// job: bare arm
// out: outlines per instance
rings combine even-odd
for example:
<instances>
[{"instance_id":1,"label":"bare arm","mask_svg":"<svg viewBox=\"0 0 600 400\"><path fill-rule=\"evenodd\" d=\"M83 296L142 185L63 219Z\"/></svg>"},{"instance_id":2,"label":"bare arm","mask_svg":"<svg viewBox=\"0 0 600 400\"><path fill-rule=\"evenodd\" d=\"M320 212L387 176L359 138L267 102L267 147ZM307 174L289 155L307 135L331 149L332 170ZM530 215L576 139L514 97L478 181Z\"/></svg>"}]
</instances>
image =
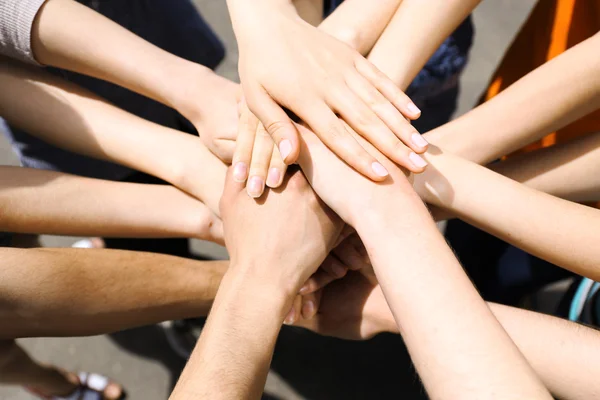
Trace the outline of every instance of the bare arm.
<instances>
[{"instance_id":1,"label":"bare arm","mask_svg":"<svg viewBox=\"0 0 600 400\"><path fill-rule=\"evenodd\" d=\"M4 59L0 65L0 85L4 89L0 99L0 114L11 123L44 140L62 148L92 157L114 162L154 175L190 193L204 202L218 215L218 203L223 185L226 167L202 143L198 138L152 123L128 113L110 104L104 100L77 86L34 68Z\"/></svg>"},{"instance_id":2,"label":"bare arm","mask_svg":"<svg viewBox=\"0 0 600 400\"><path fill-rule=\"evenodd\" d=\"M596 173L600 168L600 133L595 133L565 143L556 145L529 153L517 155L505 161L492 164L489 168L498 173L534 189L568 200L578 202L593 202L600 201L600 175Z\"/></svg>"},{"instance_id":3,"label":"bare arm","mask_svg":"<svg viewBox=\"0 0 600 400\"><path fill-rule=\"evenodd\" d=\"M159 254L102 249L19 249L1 248L0 253L0 318L3 322L0 326L0 339L48 336L82 336L102 334L172 319L199 317L208 313L222 277L227 268L227 262L202 262Z\"/></svg>"},{"instance_id":4,"label":"bare arm","mask_svg":"<svg viewBox=\"0 0 600 400\"><path fill-rule=\"evenodd\" d=\"M171 397L178 400L203 398L218 399L259 399L262 393L277 335L300 287L324 260L342 229L341 221L320 202L300 172L296 170L284 183L285 189L270 190L265 198L258 202L246 196L243 183L233 181L232 176L228 176L222 202L222 212L226 227L226 241L231 257L231 265L218 292L214 305L196 348Z\"/></svg>"},{"instance_id":5,"label":"bare arm","mask_svg":"<svg viewBox=\"0 0 600 400\"><path fill-rule=\"evenodd\" d=\"M547 315L488 302L490 309L546 386L556 397L563 399L584 400L597 398L600 393L600 384L595 377L595 373L600 367L600 334L597 330L572 322ZM351 339L364 340L382 332L400 333L378 282L370 282L358 272L351 272L345 277L331 284L324 289L319 311L313 319L301 320L298 324L321 334Z\"/></svg>"},{"instance_id":6,"label":"bare arm","mask_svg":"<svg viewBox=\"0 0 600 400\"><path fill-rule=\"evenodd\" d=\"M202 203L175 188L165 185L151 185L106 181L81 177L49 171L4 166L0 168L0 230L10 232L52 234L80 236L90 235L128 237L193 237L223 243L222 222Z\"/></svg>"},{"instance_id":7,"label":"bare arm","mask_svg":"<svg viewBox=\"0 0 600 400\"><path fill-rule=\"evenodd\" d=\"M486 164L518 149L592 112L600 107L600 55L597 50L600 45L600 34L596 34L525 76L500 94L461 117L426 134L427 140L452 153L480 164Z\"/></svg>"},{"instance_id":8,"label":"bare arm","mask_svg":"<svg viewBox=\"0 0 600 400\"><path fill-rule=\"evenodd\" d=\"M389 163L384 164L392 171L390 179L385 184L376 185L355 174L322 146L308 131L302 135L306 143L301 156L300 163L313 187L322 199L336 212L356 228L366 247L385 295L417 369L429 393L432 398L486 398L494 396L501 398L549 398L549 395L529 365L473 287L416 194L412 190L403 173ZM319 168L319 174L314 174L315 168Z\"/></svg>"},{"instance_id":9,"label":"bare arm","mask_svg":"<svg viewBox=\"0 0 600 400\"><path fill-rule=\"evenodd\" d=\"M380 0L375 7L372 2L367 0L346 0L327 18L320 24L319 28L327 33L348 44L365 56L369 53L385 29L403 0ZM393 55L397 56L397 51L394 51Z\"/></svg>"},{"instance_id":10,"label":"bare arm","mask_svg":"<svg viewBox=\"0 0 600 400\"><path fill-rule=\"evenodd\" d=\"M478 165L434 148L427 155L430 167L424 176L415 177L415 187L427 202L448 210L468 222L528 252L574 272L596 280L600 280L600 271L597 267L597 263L600 258L600 250L596 243L600 233L600 211L574 203L534 190Z\"/></svg>"},{"instance_id":11,"label":"bare arm","mask_svg":"<svg viewBox=\"0 0 600 400\"><path fill-rule=\"evenodd\" d=\"M218 76L208 68L176 56L148 42L93 10L72 0L47 0L37 14L31 32L31 46L36 60L42 64L73 71L107 81L126 88L162 103L177 110L193 123L207 147L222 159L229 162L232 156L237 125L236 104L238 93L238 85ZM213 93L220 93L216 98Z\"/></svg>"},{"instance_id":12,"label":"bare arm","mask_svg":"<svg viewBox=\"0 0 600 400\"><path fill-rule=\"evenodd\" d=\"M393 18L373 48L368 59L397 84L402 90L406 89L436 50L472 11L477 6L481 0L438 0L432 1L410 0L403 0Z\"/></svg>"}]
</instances>

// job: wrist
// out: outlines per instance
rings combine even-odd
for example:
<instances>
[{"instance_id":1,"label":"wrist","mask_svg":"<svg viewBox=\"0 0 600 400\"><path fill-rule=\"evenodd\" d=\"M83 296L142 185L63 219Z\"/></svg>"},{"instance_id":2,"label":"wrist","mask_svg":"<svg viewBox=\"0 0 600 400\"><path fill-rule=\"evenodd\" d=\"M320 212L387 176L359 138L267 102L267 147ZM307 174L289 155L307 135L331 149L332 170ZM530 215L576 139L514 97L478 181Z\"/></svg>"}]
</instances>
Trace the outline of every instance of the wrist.
<instances>
[{"instance_id":1,"label":"wrist","mask_svg":"<svg viewBox=\"0 0 600 400\"><path fill-rule=\"evenodd\" d=\"M292 299L298 293L301 286L304 282L302 282L297 272L300 267L295 265L282 265L288 262L281 259L273 260L266 259L238 260L232 257L230 268L233 274L243 281L248 282L253 286L259 288L275 298Z\"/></svg>"},{"instance_id":2,"label":"wrist","mask_svg":"<svg viewBox=\"0 0 600 400\"><path fill-rule=\"evenodd\" d=\"M192 122L202 116L196 115L199 110L204 110L203 106L198 104L209 103L211 94L209 90L198 90L198 88L205 88L214 79L216 74L210 69L202 65L183 59L179 59L166 68L164 76L165 88L164 103L179 112L186 118Z\"/></svg>"}]
</instances>

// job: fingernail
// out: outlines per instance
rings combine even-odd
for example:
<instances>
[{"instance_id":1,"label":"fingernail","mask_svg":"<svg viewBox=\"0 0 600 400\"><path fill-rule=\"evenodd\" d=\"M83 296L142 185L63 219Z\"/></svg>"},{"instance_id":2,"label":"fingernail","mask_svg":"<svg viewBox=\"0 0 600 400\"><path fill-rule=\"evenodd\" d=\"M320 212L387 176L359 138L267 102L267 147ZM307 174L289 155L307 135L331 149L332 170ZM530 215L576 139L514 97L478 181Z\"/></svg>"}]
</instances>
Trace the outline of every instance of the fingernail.
<instances>
[{"instance_id":1,"label":"fingernail","mask_svg":"<svg viewBox=\"0 0 600 400\"><path fill-rule=\"evenodd\" d=\"M420 156L413 152L411 152L409 156L410 161L418 168L423 168L427 166L427 162Z\"/></svg>"},{"instance_id":2,"label":"fingernail","mask_svg":"<svg viewBox=\"0 0 600 400\"><path fill-rule=\"evenodd\" d=\"M381 164L378 162L373 162L372 165L372 169L375 173L377 175L381 177L386 177L390 174L389 173L385 167Z\"/></svg>"},{"instance_id":3,"label":"fingernail","mask_svg":"<svg viewBox=\"0 0 600 400\"><path fill-rule=\"evenodd\" d=\"M419 147L424 148L428 146L428 143L425 138L424 138L418 133L413 133L411 137L412 141L415 145Z\"/></svg>"},{"instance_id":4,"label":"fingernail","mask_svg":"<svg viewBox=\"0 0 600 400\"><path fill-rule=\"evenodd\" d=\"M411 102L407 104L407 108L410 112L414 114L418 114L422 112L421 111L414 103Z\"/></svg>"},{"instance_id":5,"label":"fingernail","mask_svg":"<svg viewBox=\"0 0 600 400\"><path fill-rule=\"evenodd\" d=\"M273 187L279 184L281 176L279 169L275 168L271 168L269 171L267 179L267 185L271 187Z\"/></svg>"},{"instance_id":6,"label":"fingernail","mask_svg":"<svg viewBox=\"0 0 600 400\"><path fill-rule=\"evenodd\" d=\"M257 176L254 176L249 179L248 184L247 190L249 195L254 198L257 198L261 196L264 190L264 183L262 178Z\"/></svg>"},{"instance_id":7,"label":"fingernail","mask_svg":"<svg viewBox=\"0 0 600 400\"><path fill-rule=\"evenodd\" d=\"M315 305L313 301L307 301L304 305L302 311L303 316L307 319L312 317L314 315L315 311Z\"/></svg>"},{"instance_id":8,"label":"fingernail","mask_svg":"<svg viewBox=\"0 0 600 400\"><path fill-rule=\"evenodd\" d=\"M291 142L287 139L283 139L279 144L279 148L280 154L284 161L285 161L291 152L292 150L292 146Z\"/></svg>"},{"instance_id":9,"label":"fingernail","mask_svg":"<svg viewBox=\"0 0 600 400\"><path fill-rule=\"evenodd\" d=\"M294 323L295 317L295 310L293 307L292 309L288 314L284 322L285 325L291 325Z\"/></svg>"},{"instance_id":10,"label":"fingernail","mask_svg":"<svg viewBox=\"0 0 600 400\"><path fill-rule=\"evenodd\" d=\"M299 294L303 295L307 293L309 290L309 286L310 285L306 284L300 289Z\"/></svg>"},{"instance_id":11,"label":"fingernail","mask_svg":"<svg viewBox=\"0 0 600 400\"><path fill-rule=\"evenodd\" d=\"M336 277L340 277L344 276L346 272L346 268L338 264L333 264L331 268Z\"/></svg>"},{"instance_id":12,"label":"fingernail","mask_svg":"<svg viewBox=\"0 0 600 400\"><path fill-rule=\"evenodd\" d=\"M233 177L236 182L243 182L246 180L247 176L247 167L246 163L242 162L239 162L234 166Z\"/></svg>"}]
</instances>

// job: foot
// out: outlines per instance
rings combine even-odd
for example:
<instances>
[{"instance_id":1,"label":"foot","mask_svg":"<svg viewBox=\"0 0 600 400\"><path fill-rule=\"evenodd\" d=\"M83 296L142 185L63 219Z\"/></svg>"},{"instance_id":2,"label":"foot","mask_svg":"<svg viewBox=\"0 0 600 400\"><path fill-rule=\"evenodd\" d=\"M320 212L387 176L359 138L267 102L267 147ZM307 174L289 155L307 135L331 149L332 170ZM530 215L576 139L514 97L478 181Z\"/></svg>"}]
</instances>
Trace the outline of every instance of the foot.
<instances>
[{"instance_id":1,"label":"foot","mask_svg":"<svg viewBox=\"0 0 600 400\"><path fill-rule=\"evenodd\" d=\"M48 384L31 386L27 387L28 390L42 399L47 400L54 400L88 398L85 394L88 392L95 393L98 400L117 400L122 398L124 393L123 387L114 382L109 381L106 377L96 374L79 373L79 376L73 373L51 366L47 366L48 374L56 374L53 384Z\"/></svg>"}]
</instances>

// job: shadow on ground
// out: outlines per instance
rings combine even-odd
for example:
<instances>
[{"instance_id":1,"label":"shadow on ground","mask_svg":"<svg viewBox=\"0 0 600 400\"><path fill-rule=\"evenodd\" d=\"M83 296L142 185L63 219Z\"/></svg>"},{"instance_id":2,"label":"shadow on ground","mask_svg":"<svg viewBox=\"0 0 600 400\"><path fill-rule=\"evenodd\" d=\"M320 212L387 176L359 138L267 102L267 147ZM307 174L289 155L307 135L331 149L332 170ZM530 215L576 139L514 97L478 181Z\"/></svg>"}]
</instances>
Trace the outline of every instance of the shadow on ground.
<instances>
[{"instance_id":1,"label":"shadow on ground","mask_svg":"<svg viewBox=\"0 0 600 400\"><path fill-rule=\"evenodd\" d=\"M359 342L342 340L320 336L298 328L284 327L278 340L271 368L292 388L304 398L313 400L384 399L396 398L400 395L407 399L423 399L427 398L413 368L404 345L399 335L383 334L369 341ZM170 372L170 388L174 386L184 365L184 361L172 352L161 329L155 325L121 332L111 335L112 340L123 349L145 358L162 363ZM286 400L266 393L262 400Z\"/></svg>"}]
</instances>

